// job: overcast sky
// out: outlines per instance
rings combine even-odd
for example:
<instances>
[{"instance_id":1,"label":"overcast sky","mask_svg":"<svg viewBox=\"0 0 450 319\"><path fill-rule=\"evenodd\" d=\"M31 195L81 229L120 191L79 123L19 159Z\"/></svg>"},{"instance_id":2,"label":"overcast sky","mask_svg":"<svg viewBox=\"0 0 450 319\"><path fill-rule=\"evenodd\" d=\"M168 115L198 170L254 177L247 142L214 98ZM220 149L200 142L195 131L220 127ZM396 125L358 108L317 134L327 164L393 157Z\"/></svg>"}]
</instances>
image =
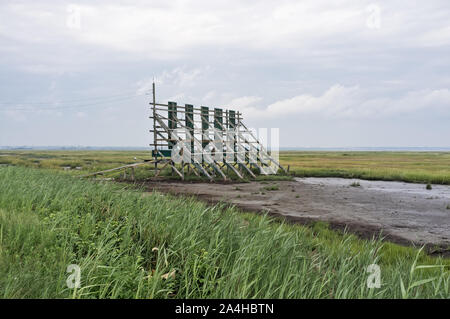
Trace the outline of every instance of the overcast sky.
<instances>
[{"instance_id":1,"label":"overcast sky","mask_svg":"<svg viewBox=\"0 0 450 319\"><path fill-rule=\"evenodd\" d=\"M450 4L449 0L411 1L308 1L216 1L12 1L0 0L0 145L27 145L146 146L151 142L149 112L150 90L153 77L157 79L157 100L242 110L247 127L280 127L281 147L393 147L450 147Z\"/></svg>"}]
</instances>

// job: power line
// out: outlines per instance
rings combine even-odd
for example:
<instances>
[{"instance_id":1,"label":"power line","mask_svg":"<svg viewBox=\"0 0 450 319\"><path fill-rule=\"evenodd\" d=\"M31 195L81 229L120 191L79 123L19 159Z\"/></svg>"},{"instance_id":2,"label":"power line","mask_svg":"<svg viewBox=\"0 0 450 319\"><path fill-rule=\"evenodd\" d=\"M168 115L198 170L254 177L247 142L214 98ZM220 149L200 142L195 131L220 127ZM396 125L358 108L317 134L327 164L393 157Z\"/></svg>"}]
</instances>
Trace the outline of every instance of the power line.
<instances>
[{"instance_id":1,"label":"power line","mask_svg":"<svg viewBox=\"0 0 450 319\"><path fill-rule=\"evenodd\" d=\"M99 97L89 97L77 99L69 100L63 100L43 101L39 101L17 102L18 101L13 102L9 101L5 102L0 102L0 106L11 106L9 105L24 106L45 105L58 103L59 104L70 104L80 102L88 102L95 101L108 100L114 98L127 97L131 97L143 95L144 94L138 94L134 92L127 92L129 93L114 94L114 95Z\"/></svg>"},{"instance_id":2,"label":"power line","mask_svg":"<svg viewBox=\"0 0 450 319\"><path fill-rule=\"evenodd\" d=\"M50 107L46 107L42 108L43 107L36 108L24 107L4 108L0 108L0 111L30 111L32 112L44 110L65 110L77 108L87 108L102 105L116 102L120 102L130 100L141 95L133 95L131 96L126 96L118 98L111 98L107 100L94 102L90 103L71 105L66 105Z\"/></svg>"}]
</instances>

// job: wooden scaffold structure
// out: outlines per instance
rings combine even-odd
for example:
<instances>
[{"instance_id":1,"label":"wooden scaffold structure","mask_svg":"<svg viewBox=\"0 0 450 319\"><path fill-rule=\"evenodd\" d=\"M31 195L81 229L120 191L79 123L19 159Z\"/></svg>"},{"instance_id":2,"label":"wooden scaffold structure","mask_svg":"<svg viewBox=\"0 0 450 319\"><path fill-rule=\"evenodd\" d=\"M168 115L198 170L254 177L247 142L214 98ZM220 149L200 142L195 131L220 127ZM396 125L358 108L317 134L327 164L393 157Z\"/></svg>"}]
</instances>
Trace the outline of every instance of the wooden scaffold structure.
<instances>
[{"instance_id":1,"label":"wooden scaffold structure","mask_svg":"<svg viewBox=\"0 0 450 319\"><path fill-rule=\"evenodd\" d=\"M163 104L156 102L155 82L153 84L153 100L150 104L152 112L150 117L153 121L153 129L149 131L153 134L153 143L151 143L153 162L155 166L155 177L168 166L183 180L187 171L206 178L212 181L217 177L227 181L231 173L239 179L244 179L245 174L255 179L256 174L276 173L279 169L286 171L271 155L250 129L243 123L242 114L237 111L218 108L211 109L206 106L196 107L190 104L179 105L175 102L170 102ZM175 163L172 156L176 145L181 142L185 147L175 151L186 152L181 163ZM217 159L217 152L221 153L221 159ZM208 147L212 153L204 152Z\"/></svg>"},{"instance_id":2,"label":"wooden scaffold structure","mask_svg":"<svg viewBox=\"0 0 450 319\"><path fill-rule=\"evenodd\" d=\"M134 181L134 171L135 167L147 164L152 166L154 170L154 177L158 177L165 168L169 168L184 181L186 175L191 173L212 181L218 177L226 181L233 176L242 180L247 176L254 179L257 174L274 174L280 169L287 172L271 155L250 129L243 123L242 114L237 111L218 108L211 109L205 106L196 107L190 104L179 105L175 102L170 102L163 104L156 102L155 82L152 86L151 118L153 122L153 127L150 131L153 135L153 141L150 145L152 149L152 159L84 175L82 177L102 175L114 171L123 171L125 179L127 171L131 171L130 176ZM174 150L182 155L182 162L176 162L173 157ZM185 147L179 148L179 143Z\"/></svg>"}]
</instances>

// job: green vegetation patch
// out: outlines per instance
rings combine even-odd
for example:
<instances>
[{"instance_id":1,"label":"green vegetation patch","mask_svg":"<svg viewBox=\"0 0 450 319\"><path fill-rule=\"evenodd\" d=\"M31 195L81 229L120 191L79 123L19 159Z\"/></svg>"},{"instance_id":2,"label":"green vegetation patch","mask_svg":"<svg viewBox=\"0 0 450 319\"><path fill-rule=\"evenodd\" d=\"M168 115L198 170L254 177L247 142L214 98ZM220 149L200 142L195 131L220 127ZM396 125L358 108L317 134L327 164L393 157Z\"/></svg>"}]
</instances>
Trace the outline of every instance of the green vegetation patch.
<instances>
[{"instance_id":1,"label":"green vegetation patch","mask_svg":"<svg viewBox=\"0 0 450 319\"><path fill-rule=\"evenodd\" d=\"M246 214L224 206L209 206L192 198L163 195L157 192L151 193L119 184L87 181L48 171L17 167L0 167L0 298L340 298L352 298L449 297L449 261L430 257L415 249L384 243L379 240L366 241L349 234L343 234L330 230L326 224L319 223L311 227L292 225L257 214ZM70 290L66 285L68 264L80 265L81 272L81 287ZM378 264L381 269L381 287L371 289L366 286L369 264ZM419 268L423 265L432 265L432 268Z\"/></svg>"},{"instance_id":2,"label":"green vegetation patch","mask_svg":"<svg viewBox=\"0 0 450 319\"><path fill-rule=\"evenodd\" d=\"M258 175L256 181L273 181L292 180L293 176L304 177L336 177L372 180L402 181L418 183L443 184L450 184L450 152L356 152L282 151L280 155L280 162L285 168L290 167L290 173L286 175L280 170L278 175ZM64 174L81 175L137 162L147 159L151 159L151 151L86 151L68 150L54 151L17 150L13 151L0 151L0 164L38 168L45 168L63 171L65 167L71 167ZM141 180L154 176L147 166L135 168L135 178ZM178 175L170 177L171 172L169 168L160 175L166 177L179 179ZM121 172L107 174L112 177L120 177ZM229 170L228 175L235 180L240 180ZM200 179L193 175L186 178L194 181ZM76 166L82 169L76 170Z\"/></svg>"},{"instance_id":3,"label":"green vegetation patch","mask_svg":"<svg viewBox=\"0 0 450 319\"><path fill-rule=\"evenodd\" d=\"M270 185L262 187L261 190L270 191L278 191L280 189L279 186L280 185L274 184L272 185Z\"/></svg>"},{"instance_id":4,"label":"green vegetation patch","mask_svg":"<svg viewBox=\"0 0 450 319\"><path fill-rule=\"evenodd\" d=\"M364 151L346 152L327 152L317 151L313 152L299 151L288 151L280 153L280 163L286 167L290 165L290 170L295 176L304 177L330 177L353 178L372 180L401 181L419 183L444 184L450 185L450 152L368 152Z\"/></svg>"}]
</instances>

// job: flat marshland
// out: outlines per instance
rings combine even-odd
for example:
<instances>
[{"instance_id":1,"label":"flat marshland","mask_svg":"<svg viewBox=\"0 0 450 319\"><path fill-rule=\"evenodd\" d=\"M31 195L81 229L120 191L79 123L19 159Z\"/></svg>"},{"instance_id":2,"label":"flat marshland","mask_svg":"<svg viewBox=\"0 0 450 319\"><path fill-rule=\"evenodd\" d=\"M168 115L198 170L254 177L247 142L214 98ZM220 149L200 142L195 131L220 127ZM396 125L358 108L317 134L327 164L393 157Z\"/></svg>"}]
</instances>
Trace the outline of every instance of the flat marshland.
<instances>
[{"instance_id":1,"label":"flat marshland","mask_svg":"<svg viewBox=\"0 0 450 319\"><path fill-rule=\"evenodd\" d=\"M450 298L450 259L431 257L418 248L400 246L379 239L365 240L346 232L333 231L324 223L319 222L309 226L290 224L263 214L244 213L236 208L220 204L208 205L192 197L149 192L137 184L73 178L77 175L135 162L134 158L148 158L148 152L2 151L0 155L0 210L0 297L7 298ZM400 176L422 176L416 182L435 183L442 174L441 184L447 184L450 172L448 154L430 153L428 164L417 167L418 157L397 153L399 160L395 169ZM281 155L282 162L297 174L325 174L300 151L297 162L291 153ZM356 153L355 167L351 167L352 156L325 153L328 170L336 160L335 170L351 174L367 170ZM78 264L81 270L81 286L74 290L66 286L68 264ZM381 272L381 288L367 288L367 266L378 264ZM401 157L406 157L405 171L401 173ZM344 169L339 162L341 157L350 162ZM137 172L137 178L146 177L143 169Z\"/></svg>"},{"instance_id":2,"label":"flat marshland","mask_svg":"<svg viewBox=\"0 0 450 319\"><path fill-rule=\"evenodd\" d=\"M280 157L281 163L286 166L289 165L291 170L296 176L309 177L330 177L359 178L369 180L402 181L417 183L450 184L450 152L348 152L281 152Z\"/></svg>"},{"instance_id":3,"label":"flat marshland","mask_svg":"<svg viewBox=\"0 0 450 319\"><path fill-rule=\"evenodd\" d=\"M329 177L360 178L370 180L403 181L407 182L420 183L445 184L450 185L450 152L354 152L329 152L317 151L313 152L297 151L282 151L280 155L280 163L286 167L290 166L290 174L301 177ZM0 151L0 164L41 168L61 169L65 167L71 169L70 174L83 174L116 167L150 158L150 151L74 151L70 150L50 151L17 150L5 151ZM137 169L142 173L142 177L146 177L146 169ZM82 170L76 170L77 166Z\"/></svg>"}]
</instances>

